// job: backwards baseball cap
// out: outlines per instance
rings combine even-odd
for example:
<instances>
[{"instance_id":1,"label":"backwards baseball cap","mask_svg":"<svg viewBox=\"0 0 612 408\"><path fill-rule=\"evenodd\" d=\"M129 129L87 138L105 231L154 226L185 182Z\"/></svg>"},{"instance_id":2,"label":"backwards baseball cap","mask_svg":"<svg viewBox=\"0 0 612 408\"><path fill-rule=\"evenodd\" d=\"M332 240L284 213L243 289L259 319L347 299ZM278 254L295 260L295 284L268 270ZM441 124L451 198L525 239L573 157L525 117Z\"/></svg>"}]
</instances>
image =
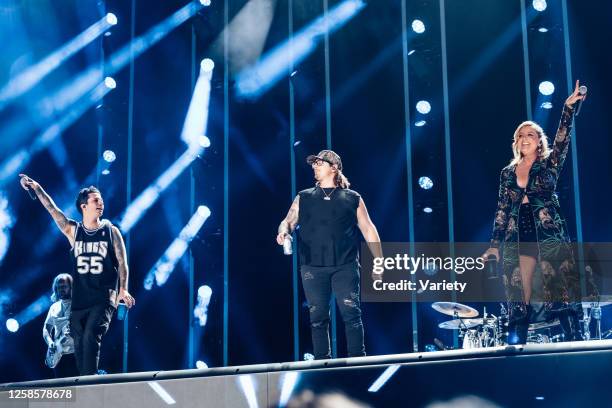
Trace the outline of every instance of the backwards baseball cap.
<instances>
[{"instance_id":1,"label":"backwards baseball cap","mask_svg":"<svg viewBox=\"0 0 612 408\"><path fill-rule=\"evenodd\" d=\"M332 165L337 165L338 169L342 171L342 164L340 156L332 150L322 150L316 155L310 155L306 158L306 162L311 165L317 160L321 160L326 162Z\"/></svg>"}]
</instances>

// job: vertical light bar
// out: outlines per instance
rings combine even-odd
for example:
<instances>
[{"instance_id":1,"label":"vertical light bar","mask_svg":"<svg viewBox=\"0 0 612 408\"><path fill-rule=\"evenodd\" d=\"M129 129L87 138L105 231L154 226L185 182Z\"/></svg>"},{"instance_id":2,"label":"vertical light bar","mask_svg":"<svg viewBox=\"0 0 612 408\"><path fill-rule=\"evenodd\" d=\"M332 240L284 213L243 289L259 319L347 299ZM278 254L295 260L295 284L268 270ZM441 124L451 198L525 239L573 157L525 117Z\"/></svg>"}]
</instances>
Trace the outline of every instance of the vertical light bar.
<instances>
[{"instance_id":1,"label":"vertical light bar","mask_svg":"<svg viewBox=\"0 0 612 408\"><path fill-rule=\"evenodd\" d=\"M413 255L415 238L414 219L414 204L412 165L411 126L410 106L409 95L408 54L407 10L405 0L401 0L402 46L403 78L404 105L405 136L407 171L408 214L409 224L409 238L411 255ZM416 296L413 290L411 297L411 320L412 326L413 348L414 353L418 351L418 320ZM415 281L416 277L412 274L411 281Z\"/></svg>"},{"instance_id":2,"label":"vertical light bar","mask_svg":"<svg viewBox=\"0 0 612 408\"><path fill-rule=\"evenodd\" d=\"M324 14L323 20L324 24L324 60L325 82L325 96L326 118L326 148L332 150L331 117L331 102L330 79L330 70L329 41L328 0L323 0ZM332 358L337 358L337 312L336 307L335 294L332 293L330 309L331 319L331 340Z\"/></svg>"},{"instance_id":3,"label":"vertical light bar","mask_svg":"<svg viewBox=\"0 0 612 408\"><path fill-rule=\"evenodd\" d=\"M579 267L581 279L581 294L582 298L586 297L586 286L584 268L583 231L581 211L580 189L579 178L577 130L574 122L573 137L570 138L572 158L572 170L574 193L575 215L577 240L578 244ZM563 24L565 51L566 79L568 93L572 93L574 88L571 59L571 51L569 33L569 26L567 6L567 0L562 0L561 4L562 8Z\"/></svg>"},{"instance_id":4,"label":"vertical light bar","mask_svg":"<svg viewBox=\"0 0 612 408\"><path fill-rule=\"evenodd\" d=\"M527 118L528 120L532 120L532 115L531 86L530 73L529 56L528 35L527 26L526 7L525 0L520 0L521 10L522 41L523 47L524 79L526 100Z\"/></svg>"},{"instance_id":5,"label":"vertical light bar","mask_svg":"<svg viewBox=\"0 0 612 408\"><path fill-rule=\"evenodd\" d=\"M454 258L454 249L453 244L455 240L454 235L454 221L452 181L452 172L451 161L452 157L450 127L449 103L448 84L447 53L445 15L445 0L439 0L440 8L441 44L442 70L443 88L444 117L445 149L445 158L447 186L447 208L448 222L449 244L451 244L450 256ZM458 342L457 333L454 333L453 338L454 347L458 348ZM453 291L453 302L456 298L456 293ZM452 274L452 281L456 280L454 274Z\"/></svg>"},{"instance_id":6,"label":"vertical light bar","mask_svg":"<svg viewBox=\"0 0 612 408\"><path fill-rule=\"evenodd\" d=\"M132 175L133 153L133 127L134 105L134 57L133 50L131 47L130 51L129 74L128 105L127 156L126 183L126 203L130 203L132 199ZM123 323L123 354L122 369L124 373L128 371L128 355L129 333L129 313L126 313ZM132 44L135 36L136 6L136 0L131 0L130 33L130 42ZM131 239L129 230L126 235L126 252L130 257Z\"/></svg>"},{"instance_id":7,"label":"vertical light bar","mask_svg":"<svg viewBox=\"0 0 612 408\"><path fill-rule=\"evenodd\" d=\"M294 252L292 256L292 265L293 321L293 337L294 361L300 361L300 345L299 322L299 277L298 270L297 253ZM294 88L291 75L289 78L289 117L290 137L289 141L291 174L291 200L293 200L297 193L296 178L296 160L294 147L295 143L295 107ZM290 61L290 72L294 73L293 36L293 0L289 0L288 5L288 28Z\"/></svg>"},{"instance_id":8,"label":"vertical light bar","mask_svg":"<svg viewBox=\"0 0 612 408\"><path fill-rule=\"evenodd\" d=\"M229 30L223 30L224 56L224 246L223 265L224 263L223 284L223 365L228 366L228 341L229 307L228 298L229 292L228 288L229 280ZM229 24L229 0L224 0L224 25L226 28Z\"/></svg>"},{"instance_id":9,"label":"vertical light bar","mask_svg":"<svg viewBox=\"0 0 612 408\"><path fill-rule=\"evenodd\" d=\"M190 246L189 251L189 263L188 308L188 319L189 323L188 336L188 342L187 361L186 368L191 368L195 357L195 333L193 321L194 319L193 311L195 306L195 273L193 252ZM191 26L191 90L196 86L196 41L195 26L192 21ZM195 213L195 176L193 167L190 167L190 213Z\"/></svg>"}]
</instances>

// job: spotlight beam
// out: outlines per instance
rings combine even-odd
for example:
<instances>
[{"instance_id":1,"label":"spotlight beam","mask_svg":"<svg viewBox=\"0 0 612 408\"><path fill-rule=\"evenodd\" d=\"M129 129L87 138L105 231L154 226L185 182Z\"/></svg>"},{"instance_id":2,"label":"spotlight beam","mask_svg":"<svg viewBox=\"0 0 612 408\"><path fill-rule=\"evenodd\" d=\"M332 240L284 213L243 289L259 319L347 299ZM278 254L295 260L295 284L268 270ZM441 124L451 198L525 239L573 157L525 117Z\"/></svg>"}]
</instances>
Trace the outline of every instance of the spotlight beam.
<instances>
[{"instance_id":1,"label":"spotlight beam","mask_svg":"<svg viewBox=\"0 0 612 408\"><path fill-rule=\"evenodd\" d=\"M135 59L166 36L173 30L189 19L205 6L197 2L189 2L189 3L150 29L144 34L136 38L109 57L103 71L97 64L92 66L69 83L65 85L51 96L43 99L33 110L38 113L38 119L45 122L56 116L62 115L82 97L96 87L100 82L104 81L104 75L113 75L126 66L130 61ZM7 175L3 170L10 170L9 177L20 171L23 158L27 156L27 149L23 149L6 161L11 166L3 166L0 170L0 187ZM7 135L19 133L26 133L31 131L35 128L35 124L26 118L21 118L8 125L2 133Z\"/></svg>"},{"instance_id":2,"label":"spotlight beam","mask_svg":"<svg viewBox=\"0 0 612 408\"><path fill-rule=\"evenodd\" d=\"M195 159L204 149L200 147L192 147L186 151L166 170L160 175L154 183L149 186L133 201L129 205L124 212L118 225L121 230L124 234L130 231L133 226L138 222L153 204L157 201L159 197L167 188Z\"/></svg>"},{"instance_id":3,"label":"spotlight beam","mask_svg":"<svg viewBox=\"0 0 612 408\"><path fill-rule=\"evenodd\" d=\"M69 110L56 122L51 125L38 136L30 147L21 149L0 165L0 187L4 186L13 176L27 165L35 154L45 149L90 108L104 97L111 90L103 80L90 92Z\"/></svg>"},{"instance_id":4,"label":"spotlight beam","mask_svg":"<svg viewBox=\"0 0 612 408\"><path fill-rule=\"evenodd\" d=\"M146 276L145 281L145 289L150 290L152 287L154 278L158 286L164 285L178 262L182 257L186 251L190 243L201 228L210 215L210 210L205 206L199 206L189 221L181 231L179 235L170 245Z\"/></svg>"},{"instance_id":5,"label":"spotlight beam","mask_svg":"<svg viewBox=\"0 0 612 408\"><path fill-rule=\"evenodd\" d=\"M213 61L209 59L204 59L201 64L200 73L195 85L191 100L185 120L181 134L181 138L189 147L195 143L199 143L198 138L206 135L211 87L211 82L214 65Z\"/></svg>"},{"instance_id":6,"label":"spotlight beam","mask_svg":"<svg viewBox=\"0 0 612 408\"><path fill-rule=\"evenodd\" d=\"M19 324L20 327L25 325L47 311L51 304L52 303L48 295L45 294L41 296L22 311L17 314L14 318Z\"/></svg>"},{"instance_id":7,"label":"spotlight beam","mask_svg":"<svg viewBox=\"0 0 612 408\"><path fill-rule=\"evenodd\" d=\"M14 78L0 90L0 112L9 103L28 91L64 62L93 41L105 32L116 23L116 17L110 13L105 16L82 32L74 38L36 64L26 69Z\"/></svg>"},{"instance_id":8,"label":"spotlight beam","mask_svg":"<svg viewBox=\"0 0 612 408\"><path fill-rule=\"evenodd\" d=\"M285 41L263 56L258 63L239 72L236 78L236 90L239 97L251 99L256 99L273 86L282 76L290 74L290 68L297 65L314 51L319 42L324 38L325 33L333 33L344 25L364 8L366 4L363 0L345 0L333 8L325 15L320 17L296 34L291 41Z\"/></svg>"}]
</instances>

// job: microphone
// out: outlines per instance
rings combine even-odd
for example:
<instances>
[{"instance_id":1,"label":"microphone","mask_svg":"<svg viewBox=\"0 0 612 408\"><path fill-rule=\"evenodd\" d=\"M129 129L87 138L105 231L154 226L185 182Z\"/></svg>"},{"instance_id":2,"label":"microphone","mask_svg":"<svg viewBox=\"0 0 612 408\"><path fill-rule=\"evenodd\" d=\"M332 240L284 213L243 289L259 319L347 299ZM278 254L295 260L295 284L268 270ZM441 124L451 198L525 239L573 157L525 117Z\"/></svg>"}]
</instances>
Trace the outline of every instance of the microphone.
<instances>
[{"instance_id":1,"label":"microphone","mask_svg":"<svg viewBox=\"0 0 612 408\"><path fill-rule=\"evenodd\" d=\"M583 100L582 99L577 101L577 104L575 116L577 116L579 115ZM579 87L579 94L581 95L585 95L587 92L587 87L583 85Z\"/></svg>"},{"instance_id":2,"label":"microphone","mask_svg":"<svg viewBox=\"0 0 612 408\"><path fill-rule=\"evenodd\" d=\"M485 261L485 263L487 271L487 275L488 279L496 279L499 277L497 269L498 265L498 261L494 254L490 254Z\"/></svg>"},{"instance_id":3,"label":"microphone","mask_svg":"<svg viewBox=\"0 0 612 408\"><path fill-rule=\"evenodd\" d=\"M28 189L27 190L27 191L29 195L32 200L37 200L37 196L35 192L30 188Z\"/></svg>"}]
</instances>

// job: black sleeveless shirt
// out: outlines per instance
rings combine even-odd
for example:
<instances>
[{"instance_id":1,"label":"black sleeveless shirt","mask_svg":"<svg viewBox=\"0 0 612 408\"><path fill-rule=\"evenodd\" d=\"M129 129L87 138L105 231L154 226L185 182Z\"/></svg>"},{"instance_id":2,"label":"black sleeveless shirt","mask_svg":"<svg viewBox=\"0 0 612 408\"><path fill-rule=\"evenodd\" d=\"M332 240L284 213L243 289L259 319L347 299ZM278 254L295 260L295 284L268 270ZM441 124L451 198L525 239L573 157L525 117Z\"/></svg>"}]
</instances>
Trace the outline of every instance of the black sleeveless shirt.
<instances>
[{"instance_id":1,"label":"black sleeveless shirt","mask_svg":"<svg viewBox=\"0 0 612 408\"><path fill-rule=\"evenodd\" d=\"M111 229L112 225L109 220L102 220L102 226L94 231L86 231L81 223L77 223L74 246L71 250L71 258L73 265L71 274L73 278L72 303L72 310L78 310L104 303L109 303L118 286L118 277L116 256L114 252Z\"/></svg>"},{"instance_id":2,"label":"black sleeveless shirt","mask_svg":"<svg viewBox=\"0 0 612 408\"><path fill-rule=\"evenodd\" d=\"M359 233L357 223L357 209L359 205L360 195L353 190L336 188L326 188L325 192L331 200L325 200L326 195L321 187L315 187L299 192L298 251L301 265L314 266L335 266L344 265L358 260L358 251Z\"/></svg>"}]
</instances>

